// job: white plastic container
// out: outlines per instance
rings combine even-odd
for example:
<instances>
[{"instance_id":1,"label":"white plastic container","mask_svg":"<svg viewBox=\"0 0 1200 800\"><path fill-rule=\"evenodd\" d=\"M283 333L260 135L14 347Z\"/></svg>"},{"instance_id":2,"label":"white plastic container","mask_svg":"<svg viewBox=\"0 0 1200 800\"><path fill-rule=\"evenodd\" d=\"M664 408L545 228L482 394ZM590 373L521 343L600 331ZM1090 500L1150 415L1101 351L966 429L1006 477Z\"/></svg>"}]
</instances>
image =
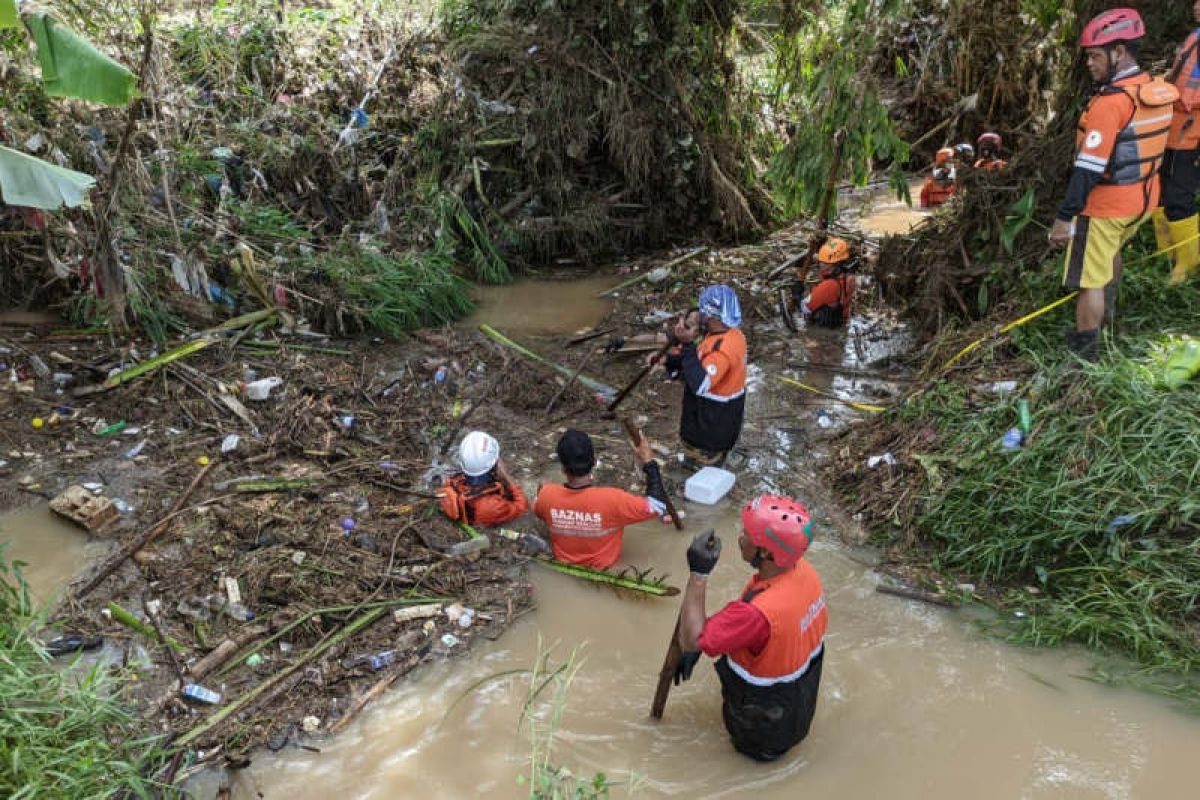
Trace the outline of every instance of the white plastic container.
<instances>
[{"instance_id":1,"label":"white plastic container","mask_svg":"<svg viewBox=\"0 0 1200 800\"><path fill-rule=\"evenodd\" d=\"M714 466L706 466L687 479L684 488L684 495L690 501L709 505L717 503L731 490L734 485L736 476L731 472Z\"/></svg>"},{"instance_id":2,"label":"white plastic container","mask_svg":"<svg viewBox=\"0 0 1200 800\"><path fill-rule=\"evenodd\" d=\"M254 401L264 401L268 399L272 391L283 383L282 379L278 377L271 377L263 379L257 380L247 384L245 390L247 398Z\"/></svg>"}]
</instances>

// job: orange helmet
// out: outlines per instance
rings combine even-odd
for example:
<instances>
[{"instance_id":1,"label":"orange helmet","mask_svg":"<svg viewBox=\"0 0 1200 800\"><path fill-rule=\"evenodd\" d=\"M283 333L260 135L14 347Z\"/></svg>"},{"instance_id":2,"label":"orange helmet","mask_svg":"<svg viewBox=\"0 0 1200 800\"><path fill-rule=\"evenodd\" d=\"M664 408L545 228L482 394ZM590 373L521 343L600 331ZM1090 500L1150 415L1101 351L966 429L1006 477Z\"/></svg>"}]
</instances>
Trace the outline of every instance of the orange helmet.
<instances>
[{"instance_id":1,"label":"orange helmet","mask_svg":"<svg viewBox=\"0 0 1200 800\"><path fill-rule=\"evenodd\" d=\"M804 504L789 498L762 494L742 508L741 517L743 531L753 545L767 550L778 567L786 569L796 564L803 556L812 540L811 516Z\"/></svg>"},{"instance_id":2,"label":"orange helmet","mask_svg":"<svg viewBox=\"0 0 1200 800\"><path fill-rule=\"evenodd\" d=\"M946 147L938 150L935 156L935 165L942 165L952 161L956 153L952 148Z\"/></svg>"},{"instance_id":3,"label":"orange helmet","mask_svg":"<svg viewBox=\"0 0 1200 800\"><path fill-rule=\"evenodd\" d=\"M820 248L817 255L818 262L822 264L836 264L841 262L850 258L851 254L849 246L846 241L840 238L833 237L828 239Z\"/></svg>"}]
</instances>

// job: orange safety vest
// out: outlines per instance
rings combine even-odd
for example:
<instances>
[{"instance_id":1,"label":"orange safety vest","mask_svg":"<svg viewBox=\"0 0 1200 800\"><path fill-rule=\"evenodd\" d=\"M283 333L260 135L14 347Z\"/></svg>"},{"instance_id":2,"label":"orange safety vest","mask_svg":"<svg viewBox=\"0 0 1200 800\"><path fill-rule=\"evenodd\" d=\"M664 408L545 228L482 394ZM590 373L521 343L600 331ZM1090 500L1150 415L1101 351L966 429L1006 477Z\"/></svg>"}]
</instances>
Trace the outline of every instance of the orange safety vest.
<instances>
[{"instance_id":1,"label":"orange safety vest","mask_svg":"<svg viewBox=\"0 0 1200 800\"><path fill-rule=\"evenodd\" d=\"M470 486L465 475L460 473L448 479L439 493L439 505L449 519L478 525L498 525L516 518L528 510L528 500L520 487L514 484L510 486L496 480L477 486Z\"/></svg>"},{"instance_id":2,"label":"orange safety vest","mask_svg":"<svg viewBox=\"0 0 1200 800\"><path fill-rule=\"evenodd\" d=\"M956 191L956 184L955 180L942 181L931 175L926 180L920 192L920 206L926 208L935 208L945 203Z\"/></svg>"},{"instance_id":3,"label":"orange safety vest","mask_svg":"<svg viewBox=\"0 0 1200 800\"><path fill-rule=\"evenodd\" d=\"M744 648L729 654L729 665L735 675L747 684L762 687L797 681L804 675L812 661L823 653L823 639L829 622L821 581L815 569L805 560L800 560L793 569L767 580L752 579L743 591L743 597L765 615L770 627L770 636L766 645L757 655Z\"/></svg>"},{"instance_id":4,"label":"orange safety vest","mask_svg":"<svg viewBox=\"0 0 1200 800\"><path fill-rule=\"evenodd\" d=\"M1151 78L1143 82L1133 83L1123 81L1103 86L1092 101L1120 94L1128 97L1134 107L1132 116L1118 134L1114 148L1102 180L1102 184L1122 186L1149 183L1157 173L1163 157L1172 116L1169 108L1180 95L1175 88L1161 79ZM1086 131L1086 111L1077 130L1076 151L1082 149Z\"/></svg>"},{"instance_id":5,"label":"orange safety vest","mask_svg":"<svg viewBox=\"0 0 1200 800\"><path fill-rule=\"evenodd\" d=\"M1178 53L1172 69L1164 79L1176 88L1180 95L1173 108L1173 117L1166 147L1175 150L1191 150L1200 146L1200 81L1200 28L1190 34Z\"/></svg>"}]
</instances>

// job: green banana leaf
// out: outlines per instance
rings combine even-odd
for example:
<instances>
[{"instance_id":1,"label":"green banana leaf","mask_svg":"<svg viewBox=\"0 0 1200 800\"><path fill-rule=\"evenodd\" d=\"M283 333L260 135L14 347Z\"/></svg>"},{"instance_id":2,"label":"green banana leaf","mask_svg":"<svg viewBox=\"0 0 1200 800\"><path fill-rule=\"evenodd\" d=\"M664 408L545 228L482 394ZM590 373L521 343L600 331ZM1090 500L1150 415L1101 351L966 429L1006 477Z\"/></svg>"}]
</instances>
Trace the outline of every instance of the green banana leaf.
<instances>
[{"instance_id":1,"label":"green banana leaf","mask_svg":"<svg viewBox=\"0 0 1200 800\"><path fill-rule=\"evenodd\" d=\"M0 0L0 29L15 28L20 26L19 14L16 5L16 0Z\"/></svg>"},{"instance_id":2,"label":"green banana leaf","mask_svg":"<svg viewBox=\"0 0 1200 800\"><path fill-rule=\"evenodd\" d=\"M62 206L77 207L87 203L86 192L95 185L96 181L92 176L60 167L8 147L0 146L0 200L9 205L22 206L46 210L55 210Z\"/></svg>"},{"instance_id":3,"label":"green banana leaf","mask_svg":"<svg viewBox=\"0 0 1200 800\"><path fill-rule=\"evenodd\" d=\"M101 52L91 43L45 13L26 14L26 24L37 45L37 52L42 71L44 87L49 96L72 97L107 105L124 105L136 95L137 77L123 65Z\"/></svg>"}]
</instances>

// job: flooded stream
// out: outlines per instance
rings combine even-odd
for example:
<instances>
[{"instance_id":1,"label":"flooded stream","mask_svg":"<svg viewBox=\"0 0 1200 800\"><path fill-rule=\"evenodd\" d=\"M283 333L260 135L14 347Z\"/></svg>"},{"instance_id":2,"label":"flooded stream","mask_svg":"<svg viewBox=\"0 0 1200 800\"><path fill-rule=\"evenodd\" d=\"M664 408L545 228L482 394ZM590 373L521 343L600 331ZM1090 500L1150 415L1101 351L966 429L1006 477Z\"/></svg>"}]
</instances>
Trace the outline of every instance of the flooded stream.
<instances>
[{"instance_id":1,"label":"flooded stream","mask_svg":"<svg viewBox=\"0 0 1200 800\"><path fill-rule=\"evenodd\" d=\"M610 275L593 275L570 280L544 280L520 279L510 285L478 287L476 291L478 306L463 324L474 326L485 322L504 333L521 334L569 333L597 325L613 308L613 298L596 297L600 293L616 285L620 280Z\"/></svg>"},{"instance_id":2,"label":"flooded stream","mask_svg":"<svg viewBox=\"0 0 1200 800\"><path fill-rule=\"evenodd\" d=\"M517 728L528 685L524 676L490 677L530 667L547 647L558 663L582 645L584 662L569 691L552 761L584 777L600 772L617 781L636 776L636 797L793 798L800 796L926 798L1194 798L1189 761L1200 746L1200 721L1178 714L1157 697L1100 686L1079 678L1090 662L1079 652L1022 650L981 635L968 611L953 612L878 594L871 555L842 545L820 500L811 450L815 417L836 405L782 390L765 376L779 365L805 360L866 364L879 354L857 357L852 336L801 335L767 352L753 371L747 428L739 445L747 454L737 490L744 496L785 482L809 486L819 533L810 557L824 579L831 621L820 704L810 737L779 762L764 765L742 758L729 745L721 720L719 682L707 658L690 681L673 690L663 721L651 722L647 711L680 600L629 598L531 566L538 607L492 644L478 643L469 658L435 661L413 673L337 738L313 743L321 753L292 748L257 755L249 769L228 775L234 799L527 797L517 778L527 774L530 746L525 728ZM709 614L737 593L751 572L736 556L736 509L728 500L713 508L687 504L688 533L651 523L628 529L623 562L673 575L677 586L687 573L683 553L692 533L713 524L725 540L725 553L709 585ZM812 375L822 388L840 394L864 391L860 379ZM212 798L218 779L210 774L193 787L198 798Z\"/></svg>"}]
</instances>

